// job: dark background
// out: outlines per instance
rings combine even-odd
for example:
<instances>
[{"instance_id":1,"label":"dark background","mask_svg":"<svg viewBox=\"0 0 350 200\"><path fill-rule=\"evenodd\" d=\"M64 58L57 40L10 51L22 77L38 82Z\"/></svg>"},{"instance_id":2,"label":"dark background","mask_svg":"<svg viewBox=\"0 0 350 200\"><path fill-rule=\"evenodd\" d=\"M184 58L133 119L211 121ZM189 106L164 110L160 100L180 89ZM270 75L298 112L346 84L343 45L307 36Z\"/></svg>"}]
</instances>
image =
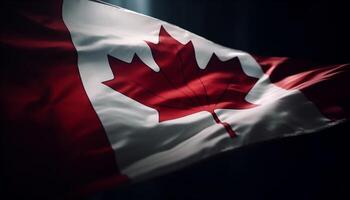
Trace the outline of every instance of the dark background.
<instances>
[{"instance_id":1,"label":"dark background","mask_svg":"<svg viewBox=\"0 0 350 200\"><path fill-rule=\"evenodd\" d=\"M258 55L275 56L285 56L311 59L330 62L349 62L349 47L350 41L349 36L350 16L349 7L345 1L324 1L320 0L308 1L286 0L288 1L244 0L106 0L106 2L110 2L132 10L146 14L179 26L190 31L222 45L250 52Z\"/></svg>"},{"instance_id":2,"label":"dark background","mask_svg":"<svg viewBox=\"0 0 350 200\"><path fill-rule=\"evenodd\" d=\"M282 139L251 145L208 159L182 170L146 181L112 189L98 193L87 199L94 200L123 199L139 200L148 199L152 200L175 199L275 199L281 200L290 199L296 200L303 199L350 199L349 191L350 171L349 161L350 143L350 124L347 122L335 127L312 134ZM109 0L107 1L129 9L144 13L179 26L222 45L246 51L257 55L270 56L286 56L298 59L309 59L322 64L333 63L350 63L350 54L349 7L345 2L337 1L303 1L289 0L285 1L247 0ZM0 188L0 199L15 199L7 196L6 186ZM341 85L338 92L349 92L348 85ZM6 185L10 180L0 177L0 183ZM35 180L27 188L34 188L39 180ZM24 191L19 188L16 194L26 196ZM1 167L8 166L0 162ZM6 22L6 17L0 14ZM0 67L6 67L6 62ZM41 190L45 193L43 188L35 188ZM3 120L0 116L0 125Z\"/></svg>"},{"instance_id":3,"label":"dark background","mask_svg":"<svg viewBox=\"0 0 350 200\"><path fill-rule=\"evenodd\" d=\"M247 146L202 162L177 172L145 182L105 191L95 195L90 199L222 199L350 199L349 188L349 141L350 127L348 122L336 127L313 134L278 140ZM221 0L121 0L109 0L109 2L170 22L222 45L264 56L286 56L298 59L306 59L321 63L350 63L349 52L350 36L348 28L350 20L348 6L340 1L295 1ZM342 86L338 92L348 92L347 86Z\"/></svg>"}]
</instances>

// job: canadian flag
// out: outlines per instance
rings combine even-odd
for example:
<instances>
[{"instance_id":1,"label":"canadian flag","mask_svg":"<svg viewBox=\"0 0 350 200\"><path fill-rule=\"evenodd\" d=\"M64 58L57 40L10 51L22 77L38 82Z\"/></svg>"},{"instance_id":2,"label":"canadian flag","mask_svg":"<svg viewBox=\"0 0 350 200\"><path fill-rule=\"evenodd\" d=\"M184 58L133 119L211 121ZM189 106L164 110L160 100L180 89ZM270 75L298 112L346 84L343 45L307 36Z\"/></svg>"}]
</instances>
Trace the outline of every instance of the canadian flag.
<instances>
[{"instance_id":1,"label":"canadian flag","mask_svg":"<svg viewBox=\"0 0 350 200\"><path fill-rule=\"evenodd\" d=\"M0 102L2 119L5 125L4 137L4 167L9 170L10 187L22 187L33 195L54 195L58 196L83 195L132 181L147 179L179 169L214 155L246 145L271 139L310 133L338 124L349 118L349 93L337 89L344 86L350 77L350 65L315 66L309 63L281 57L261 57L221 46L171 24L144 15L96 1L82 0L57 0L53 1L30 1L23 3L8 3L5 13L12 22L2 23L1 44L6 65L1 68L1 97ZM38 188L46 186L47 190L39 194ZM35 186L30 183L36 179L40 180Z\"/></svg>"}]
</instances>

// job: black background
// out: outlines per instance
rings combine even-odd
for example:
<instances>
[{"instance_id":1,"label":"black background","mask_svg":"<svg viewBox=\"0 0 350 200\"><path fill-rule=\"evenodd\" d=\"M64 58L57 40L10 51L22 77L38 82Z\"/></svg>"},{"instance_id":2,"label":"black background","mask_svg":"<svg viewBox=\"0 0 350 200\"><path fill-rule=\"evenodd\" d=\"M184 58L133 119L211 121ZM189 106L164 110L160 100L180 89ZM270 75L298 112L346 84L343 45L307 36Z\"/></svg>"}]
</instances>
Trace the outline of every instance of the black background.
<instances>
[{"instance_id":1,"label":"black background","mask_svg":"<svg viewBox=\"0 0 350 200\"><path fill-rule=\"evenodd\" d=\"M174 173L148 181L106 191L94 195L91 199L349 199L349 151L349 123L344 123L338 126L312 134L278 140L252 145L215 157ZM321 63L348 63L350 59L349 52L350 36L348 28L350 19L348 7L345 2L337 1L296 1L220 0L147 0L147 11L139 7L137 1L117 1L110 0L110 2L141 12L177 25L222 45L259 55L268 56L286 56L298 59L309 59ZM347 85L339 87L339 92L348 92Z\"/></svg>"},{"instance_id":2,"label":"black background","mask_svg":"<svg viewBox=\"0 0 350 200\"><path fill-rule=\"evenodd\" d=\"M312 134L276 140L250 145L203 161L194 165L173 173L147 181L124 186L97 193L88 198L92 200L125 199L139 200L146 199L154 200L173 199L276 199L350 199L349 191L350 171L349 163L350 125L348 121L335 127ZM321 64L332 63L350 63L350 32L348 28L350 24L349 10L346 1L303 1L289 0L285 1L233 0L107 0L129 9L143 12L152 16L179 26L222 45L246 51L257 55L270 56L286 56L298 59L310 59ZM0 199L15 199L7 196L6 187L0 187ZM339 86L339 92L349 92L348 85ZM8 179L1 178L1 184L8 184ZM17 195L26 196L20 189ZM142 9L141 5L147 5L147 9ZM2 169L2 174L7 172Z\"/></svg>"}]
</instances>

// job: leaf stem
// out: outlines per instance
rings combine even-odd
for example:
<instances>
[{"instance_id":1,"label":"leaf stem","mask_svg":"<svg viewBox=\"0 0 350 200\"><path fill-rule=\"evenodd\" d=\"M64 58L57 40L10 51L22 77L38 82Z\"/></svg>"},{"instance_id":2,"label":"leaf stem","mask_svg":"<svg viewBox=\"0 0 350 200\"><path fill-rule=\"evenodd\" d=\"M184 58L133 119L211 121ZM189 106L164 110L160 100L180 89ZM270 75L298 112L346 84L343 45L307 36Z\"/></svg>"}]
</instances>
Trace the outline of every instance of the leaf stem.
<instances>
[{"instance_id":1,"label":"leaf stem","mask_svg":"<svg viewBox=\"0 0 350 200\"><path fill-rule=\"evenodd\" d=\"M233 138L237 136L237 134L236 134L228 123L220 121L220 120L215 112L214 111L212 112L211 113L214 119L217 124L221 124L223 127L224 125L224 127L231 138Z\"/></svg>"}]
</instances>

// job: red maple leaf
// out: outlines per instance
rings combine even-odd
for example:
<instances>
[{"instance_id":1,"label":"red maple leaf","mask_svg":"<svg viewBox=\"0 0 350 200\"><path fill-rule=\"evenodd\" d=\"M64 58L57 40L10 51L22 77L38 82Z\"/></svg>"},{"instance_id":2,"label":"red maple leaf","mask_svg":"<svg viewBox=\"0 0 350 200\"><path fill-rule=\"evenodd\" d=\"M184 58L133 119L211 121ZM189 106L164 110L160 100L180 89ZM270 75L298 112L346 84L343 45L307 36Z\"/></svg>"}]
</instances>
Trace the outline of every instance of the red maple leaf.
<instances>
[{"instance_id":1,"label":"red maple leaf","mask_svg":"<svg viewBox=\"0 0 350 200\"><path fill-rule=\"evenodd\" d=\"M156 72L142 62L140 58L135 54L130 64L108 55L108 60L114 75L114 79L103 82L104 84L121 93L149 107L156 109L159 115L159 122L178 118L202 111L207 111L211 113L216 123L223 125L231 137L236 136L229 124L220 121L214 110L219 108L234 109L246 109L256 106L244 100L246 95L251 89L258 79L246 76L242 70L238 57L225 61L220 61L215 54L212 55L205 69L200 69L196 61L193 45L191 41L184 45L176 40L161 26L159 36L159 43L156 44L146 41L152 52L153 58L160 68L160 72Z\"/></svg>"}]
</instances>

